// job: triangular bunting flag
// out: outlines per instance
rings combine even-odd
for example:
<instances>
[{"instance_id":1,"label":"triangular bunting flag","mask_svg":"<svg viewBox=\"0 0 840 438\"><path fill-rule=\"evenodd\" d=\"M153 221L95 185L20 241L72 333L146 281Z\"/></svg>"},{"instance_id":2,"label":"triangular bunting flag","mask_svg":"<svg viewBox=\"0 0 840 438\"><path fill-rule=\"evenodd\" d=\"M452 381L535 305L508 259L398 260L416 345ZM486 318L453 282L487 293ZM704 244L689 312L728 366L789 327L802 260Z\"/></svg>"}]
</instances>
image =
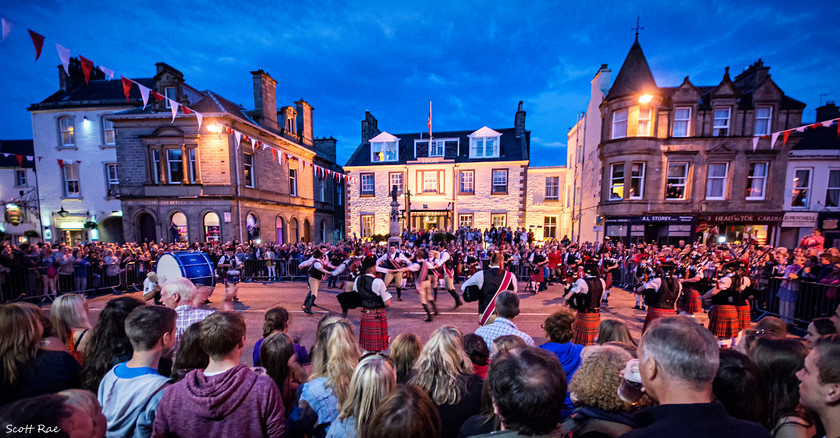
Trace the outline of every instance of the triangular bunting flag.
<instances>
[{"instance_id":1,"label":"triangular bunting flag","mask_svg":"<svg viewBox=\"0 0 840 438\"><path fill-rule=\"evenodd\" d=\"M756 136L753 138L752 144L753 142L753 148L752 146L753 151L756 151L757 145L759 141L760 137Z\"/></svg>"},{"instance_id":2,"label":"triangular bunting flag","mask_svg":"<svg viewBox=\"0 0 840 438\"><path fill-rule=\"evenodd\" d=\"M149 97L151 91L149 88L142 85L136 82L135 82L137 85L140 91L143 102L143 110L147 106Z\"/></svg>"},{"instance_id":3,"label":"triangular bunting flag","mask_svg":"<svg viewBox=\"0 0 840 438\"><path fill-rule=\"evenodd\" d=\"M298 172L301 176L303 172L303 162L302 160L298 158L297 160L298 162Z\"/></svg>"},{"instance_id":4,"label":"triangular bunting flag","mask_svg":"<svg viewBox=\"0 0 840 438\"><path fill-rule=\"evenodd\" d=\"M100 64L99 68L105 75L108 79L110 81L114 76L114 71L108 68L101 65Z\"/></svg>"},{"instance_id":5,"label":"triangular bunting flag","mask_svg":"<svg viewBox=\"0 0 840 438\"><path fill-rule=\"evenodd\" d=\"M837 136L840 137L840 119L838 119L837 130Z\"/></svg>"},{"instance_id":6,"label":"triangular bunting flag","mask_svg":"<svg viewBox=\"0 0 840 438\"><path fill-rule=\"evenodd\" d=\"M35 62L39 59L43 45L44 41L44 36L41 35L29 29L28 31L35 47L36 55Z\"/></svg>"},{"instance_id":7,"label":"triangular bunting flag","mask_svg":"<svg viewBox=\"0 0 840 438\"><path fill-rule=\"evenodd\" d=\"M9 158L7 157L11 154L7 153L3 153L4 157L7 158Z\"/></svg>"},{"instance_id":8,"label":"triangular bunting flag","mask_svg":"<svg viewBox=\"0 0 840 438\"><path fill-rule=\"evenodd\" d=\"M81 164L81 160L76 160L77 165L78 164Z\"/></svg>"},{"instance_id":9,"label":"triangular bunting flag","mask_svg":"<svg viewBox=\"0 0 840 438\"><path fill-rule=\"evenodd\" d=\"M172 115L172 118L171 123L175 122L174 121L180 104L172 99L168 99Z\"/></svg>"},{"instance_id":10,"label":"triangular bunting flag","mask_svg":"<svg viewBox=\"0 0 840 438\"><path fill-rule=\"evenodd\" d=\"M830 127L833 121L831 120L827 120L822 122L822 126L828 128L826 127Z\"/></svg>"},{"instance_id":11,"label":"triangular bunting flag","mask_svg":"<svg viewBox=\"0 0 840 438\"><path fill-rule=\"evenodd\" d=\"M9 20L5 18L0 18L0 22L2 22L2 40L0 40L0 42L4 41L7 38L11 31L14 25L14 23Z\"/></svg>"},{"instance_id":12,"label":"triangular bunting flag","mask_svg":"<svg viewBox=\"0 0 840 438\"><path fill-rule=\"evenodd\" d=\"M234 130L235 148L237 149L239 148L242 134L238 131Z\"/></svg>"},{"instance_id":13,"label":"triangular bunting flag","mask_svg":"<svg viewBox=\"0 0 840 438\"><path fill-rule=\"evenodd\" d=\"M276 161L276 149L273 149L272 147L272 162Z\"/></svg>"},{"instance_id":14,"label":"triangular bunting flag","mask_svg":"<svg viewBox=\"0 0 840 438\"><path fill-rule=\"evenodd\" d=\"M201 113L197 112L195 112L196 118L197 116L198 127L199 131L201 128L203 119L203 115Z\"/></svg>"},{"instance_id":15,"label":"triangular bunting flag","mask_svg":"<svg viewBox=\"0 0 840 438\"><path fill-rule=\"evenodd\" d=\"M43 156L38 156L37 158L39 163L44 157Z\"/></svg>"},{"instance_id":16,"label":"triangular bunting flag","mask_svg":"<svg viewBox=\"0 0 840 438\"><path fill-rule=\"evenodd\" d=\"M802 126L795 128L796 131L801 133L804 132L804 131L806 127L805 126Z\"/></svg>"},{"instance_id":17,"label":"triangular bunting flag","mask_svg":"<svg viewBox=\"0 0 840 438\"><path fill-rule=\"evenodd\" d=\"M771 148L771 151L774 147L774 145L780 133L781 132L775 132L773 133L772 133L770 150Z\"/></svg>"},{"instance_id":18,"label":"triangular bunting flag","mask_svg":"<svg viewBox=\"0 0 840 438\"><path fill-rule=\"evenodd\" d=\"M21 167L22 167L23 156L21 155L16 155L16 158L18 162L20 168Z\"/></svg>"},{"instance_id":19,"label":"triangular bunting flag","mask_svg":"<svg viewBox=\"0 0 840 438\"><path fill-rule=\"evenodd\" d=\"M189 108L185 106L180 107L182 108L183 113L187 115L191 114L192 110Z\"/></svg>"},{"instance_id":20,"label":"triangular bunting flag","mask_svg":"<svg viewBox=\"0 0 840 438\"><path fill-rule=\"evenodd\" d=\"M64 164L62 159L59 159L57 160L60 167L63 167L63 163Z\"/></svg>"},{"instance_id":21,"label":"triangular bunting flag","mask_svg":"<svg viewBox=\"0 0 840 438\"><path fill-rule=\"evenodd\" d=\"M785 130L787 131L783 131L783 146L785 145L790 135L790 130Z\"/></svg>"},{"instance_id":22,"label":"triangular bunting flag","mask_svg":"<svg viewBox=\"0 0 840 438\"><path fill-rule=\"evenodd\" d=\"M154 98L159 101L162 100L166 99L165 98L164 96L160 94L155 91L154 91L151 93Z\"/></svg>"},{"instance_id":23,"label":"triangular bunting flag","mask_svg":"<svg viewBox=\"0 0 840 438\"><path fill-rule=\"evenodd\" d=\"M79 56L86 85L88 85L91 72L92 72L94 65L92 61L80 55Z\"/></svg>"},{"instance_id":24,"label":"triangular bunting flag","mask_svg":"<svg viewBox=\"0 0 840 438\"><path fill-rule=\"evenodd\" d=\"M123 85L124 94L126 99L126 101L130 102L130 98L129 98L132 85L133 82L129 79L123 76L121 76L121 80Z\"/></svg>"},{"instance_id":25,"label":"triangular bunting flag","mask_svg":"<svg viewBox=\"0 0 840 438\"><path fill-rule=\"evenodd\" d=\"M56 43L56 48L63 67L68 77L69 75L69 61L71 50L66 48L61 45Z\"/></svg>"},{"instance_id":26,"label":"triangular bunting flag","mask_svg":"<svg viewBox=\"0 0 840 438\"><path fill-rule=\"evenodd\" d=\"M257 143L256 139L252 138L250 138L250 141L252 145L252 151L255 152L256 152L257 149L256 144Z\"/></svg>"},{"instance_id":27,"label":"triangular bunting flag","mask_svg":"<svg viewBox=\"0 0 840 438\"><path fill-rule=\"evenodd\" d=\"M818 123L813 123L815 124L808 125L810 126L808 127L813 129L818 127L822 124Z\"/></svg>"}]
</instances>

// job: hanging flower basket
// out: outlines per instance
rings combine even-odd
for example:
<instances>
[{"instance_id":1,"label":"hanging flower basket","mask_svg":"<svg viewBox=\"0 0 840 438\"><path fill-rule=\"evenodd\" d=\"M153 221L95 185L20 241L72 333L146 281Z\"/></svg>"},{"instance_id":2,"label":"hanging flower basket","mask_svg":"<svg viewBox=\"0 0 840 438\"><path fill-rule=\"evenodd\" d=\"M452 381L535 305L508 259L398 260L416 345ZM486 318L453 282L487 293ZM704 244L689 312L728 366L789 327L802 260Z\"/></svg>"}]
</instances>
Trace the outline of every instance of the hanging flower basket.
<instances>
[{"instance_id":1,"label":"hanging flower basket","mask_svg":"<svg viewBox=\"0 0 840 438\"><path fill-rule=\"evenodd\" d=\"M98 224L97 222L88 220L88 221L85 222L83 226L84 228L89 230L98 228Z\"/></svg>"}]
</instances>

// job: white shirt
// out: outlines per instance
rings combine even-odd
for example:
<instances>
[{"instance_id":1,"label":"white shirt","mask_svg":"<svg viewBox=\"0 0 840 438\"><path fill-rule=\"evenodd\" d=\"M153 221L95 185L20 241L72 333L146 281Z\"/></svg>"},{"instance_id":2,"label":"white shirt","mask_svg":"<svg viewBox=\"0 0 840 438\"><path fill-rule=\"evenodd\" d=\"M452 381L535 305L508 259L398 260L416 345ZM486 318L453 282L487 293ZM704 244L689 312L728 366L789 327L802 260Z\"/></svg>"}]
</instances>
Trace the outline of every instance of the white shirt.
<instances>
[{"instance_id":1,"label":"white shirt","mask_svg":"<svg viewBox=\"0 0 840 438\"><path fill-rule=\"evenodd\" d=\"M465 291L468 286L478 286L480 290L483 286L484 279L483 270L479 270L479 271L462 283L461 290L462 292ZM511 282L513 285L513 292L516 293L518 292L518 284L516 276L511 272L512 277ZM498 266L490 266L490 268L498 268Z\"/></svg>"},{"instance_id":2,"label":"white shirt","mask_svg":"<svg viewBox=\"0 0 840 438\"><path fill-rule=\"evenodd\" d=\"M584 279L577 279L568 293L571 294L581 293L585 294L589 292L588 285ZM599 279L603 289L606 289L606 285L603 279Z\"/></svg>"},{"instance_id":3,"label":"white shirt","mask_svg":"<svg viewBox=\"0 0 840 438\"><path fill-rule=\"evenodd\" d=\"M377 259L376 264L377 264L376 271L383 273L388 273L389 269L380 266L380 264L385 263L390 257L396 262L401 263L407 266L411 264L411 261L401 252L398 251L392 255L388 252L382 256Z\"/></svg>"},{"instance_id":4,"label":"white shirt","mask_svg":"<svg viewBox=\"0 0 840 438\"><path fill-rule=\"evenodd\" d=\"M644 284L641 288L644 289L653 289L658 292L660 289L662 282L662 278L653 278ZM678 294L682 288L682 284L678 281L676 281Z\"/></svg>"},{"instance_id":5,"label":"white shirt","mask_svg":"<svg viewBox=\"0 0 840 438\"><path fill-rule=\"evenodd\" d=\"M383 280L378 278L375 278L371 286L372 292L382 298L383 302L386 302L391 299L391 295L388 291ZM361 276L355 280L353 290L358 293L358 282ZM374 277L373 275L369 274L364 274L367 276Z\"/></svg>"}]
</instances>

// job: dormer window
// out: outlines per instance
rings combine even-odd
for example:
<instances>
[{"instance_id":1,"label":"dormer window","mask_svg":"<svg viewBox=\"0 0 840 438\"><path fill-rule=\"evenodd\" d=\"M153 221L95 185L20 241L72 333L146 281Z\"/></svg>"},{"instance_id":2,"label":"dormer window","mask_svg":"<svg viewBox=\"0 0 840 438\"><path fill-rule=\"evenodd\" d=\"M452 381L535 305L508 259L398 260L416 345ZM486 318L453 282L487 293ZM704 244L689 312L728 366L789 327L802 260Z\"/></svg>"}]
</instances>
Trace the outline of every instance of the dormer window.
<instances>
[{"instance_id":1,"label":"dormer window","mask_svg":"<svg viewBox=\"0 0 840 438\"><path fill-rule=\"evenodd\" d=\"M500 141L501 133L493 130L485 126L478 130L468 136L470 139L470 158L474 159L479 158L498 158L500 153Z\"/></svg>"},{"instance_id":2,"label":"dormer window","mask_svg":"<svg viewBox=\"0 0 840 438\"><path fill-rule=\"evenodd\" d=\"M165 108L169 109L170 107L170 103L169 99L174 100L172 101L177 101L176 88L174 87L165 87L164 90L164 94L167 99L166 101L165 99Z\"/></svg>"},{"instance_id":3,"label":"dormer window","mask_svg":"<svg viewBox=\"0 0 840 438\"><path fill-rule=\"evenodd\" d=\"M398 156L399 138L396 137L386 132L383 132L370 140L371 152L371 162L395 162L399 160Z\"/></svg>"}]
</instances>

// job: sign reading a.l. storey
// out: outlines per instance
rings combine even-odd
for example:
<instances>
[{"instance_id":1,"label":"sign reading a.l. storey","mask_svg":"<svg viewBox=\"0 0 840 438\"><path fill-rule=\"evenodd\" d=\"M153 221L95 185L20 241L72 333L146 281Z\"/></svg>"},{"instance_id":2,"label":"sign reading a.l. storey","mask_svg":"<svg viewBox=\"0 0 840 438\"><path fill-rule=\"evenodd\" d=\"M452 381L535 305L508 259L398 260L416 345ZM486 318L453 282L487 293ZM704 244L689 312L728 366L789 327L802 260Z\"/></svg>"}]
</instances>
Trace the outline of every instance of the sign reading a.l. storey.
<instances>
[{"instance_id":1,"label":"sign reading a.l. storey","mask_svg":"<svg viewBox=\"0 0 840 438\"><path fill-rule=\"evenodd\" d=\"M732 223L755 224L777 224L783 221L783 217L781 214L721 214L717 215L708 215L702 219L710 223Z\"/></svg>"},{"instance_id":2,"label":"sign reading a.l. storey","mask_svg":"<svg viewBox=\"0 0 840 438\"><path fill-rule=\"evenodd\" d=\"M818 212L786 212L784 215L781 227L792 227L813 228L817 226Z\"/></svg>"},{"instance_id":3,"label":"sign reading a.l. storey","mask_svg":"<svg viewBox=\"0 0 840 438\"><path fill-rule=\"evenodd\" d=\"M680 223L692 222L695 220L694 216L687 216L665 215L646 215L639 218L641 222L682 222Z\"/></svg>"}]
</instances>

